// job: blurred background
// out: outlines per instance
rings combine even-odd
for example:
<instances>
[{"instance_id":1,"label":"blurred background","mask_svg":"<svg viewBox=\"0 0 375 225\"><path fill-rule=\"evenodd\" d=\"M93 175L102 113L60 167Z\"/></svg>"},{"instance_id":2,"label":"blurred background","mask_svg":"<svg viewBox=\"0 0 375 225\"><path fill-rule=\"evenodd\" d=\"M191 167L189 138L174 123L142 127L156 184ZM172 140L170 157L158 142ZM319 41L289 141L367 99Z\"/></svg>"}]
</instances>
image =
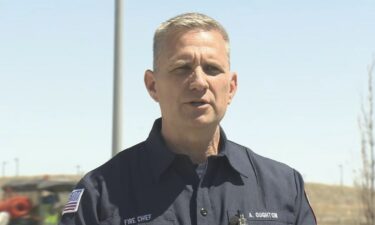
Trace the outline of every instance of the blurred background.
<instances>
[{"instance_id":1,"label":"blurred background","mask_svg":"<svg viewBox=\"0 0 375 225\"><path fill-rule=\"evenodd\" d=\"M371 139L372 135L371 84L369 77L375 58L375 2L371 0L319 0L308 2L292 0L278 1L262 0L216 1L164 1L126 0L123 7L123 119L122 150L146 139L154 120L160 116L158 105L150 99L143 84L144 71L152 67L152 39L154 31L160 23L177 14L194 11L204 13L218 20L228 31L231 41L231 69L237 72L239 89L222 123L228 138L250 148L258 154L283 162L300 171L306 182L306 189L320 224L365 224L366 205L373 204L363 200L363 196L373 196L373 160ZM94 0L64 1L36 0L32 1L0 0L0 162L1 170L0 185L22 192L34 193L33 201L64 202L65 195L82 175L107 161L111 156L112 109L114 42L114 22L115 2ZM1 196L10 195L3 187ZM51 212L62 205L55 204Z\"/></svg>"}]
</instances>

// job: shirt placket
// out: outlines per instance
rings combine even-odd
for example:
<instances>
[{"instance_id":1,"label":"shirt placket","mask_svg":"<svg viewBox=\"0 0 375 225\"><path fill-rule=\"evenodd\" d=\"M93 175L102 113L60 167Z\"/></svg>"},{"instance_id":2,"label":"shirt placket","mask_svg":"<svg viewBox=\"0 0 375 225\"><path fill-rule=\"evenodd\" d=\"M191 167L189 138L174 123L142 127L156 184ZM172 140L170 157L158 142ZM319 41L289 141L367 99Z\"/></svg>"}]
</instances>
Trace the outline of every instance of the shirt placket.
<instances>
[{"instance_id":1,"label":"shirt placket","mask_svg":"<svg viewBox=\"0 0 375 225\"><path fill-rule=\"evenodd\" d=\"M200 179L199 184L197 190L196 204L197 208L196 207L197 213L196 211L197 219L197 225L210 225L214 224L212 220L213 216L213 213L209 196L208 187L207 185L204 185L206 175L207 176L209 176L208 171L209 173L209 167L212 162L213 161L208 160L205 173L204 174L202 178Z\"/></svg>"}]
</instances>

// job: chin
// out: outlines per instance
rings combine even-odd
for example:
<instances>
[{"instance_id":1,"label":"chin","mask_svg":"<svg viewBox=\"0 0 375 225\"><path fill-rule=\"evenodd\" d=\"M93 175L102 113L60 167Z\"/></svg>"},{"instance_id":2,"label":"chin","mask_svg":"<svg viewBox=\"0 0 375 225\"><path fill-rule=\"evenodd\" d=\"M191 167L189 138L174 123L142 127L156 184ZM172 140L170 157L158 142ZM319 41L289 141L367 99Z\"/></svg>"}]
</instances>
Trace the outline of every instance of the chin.
<instances>
[{"instance_id":1,"label":"chin","mask_svg":"<svg viewBox=\"0 0 375 225\"><path fill-rule=\"evenodd\" d=\"M213 126L217 126L219 123L221 121L214 118L208 118L204 116L199 116L201 117L196 117L185 120L188 124L189 125L195 127L202 127Z\"/></svg>"}]
</instances>

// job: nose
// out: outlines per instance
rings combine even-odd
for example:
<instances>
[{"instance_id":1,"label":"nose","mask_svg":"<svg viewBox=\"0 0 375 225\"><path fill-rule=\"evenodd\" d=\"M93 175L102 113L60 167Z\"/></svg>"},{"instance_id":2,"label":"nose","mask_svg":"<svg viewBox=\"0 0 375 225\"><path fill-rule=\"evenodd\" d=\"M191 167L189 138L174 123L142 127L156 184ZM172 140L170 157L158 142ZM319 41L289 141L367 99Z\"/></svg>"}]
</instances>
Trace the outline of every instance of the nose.
<instances>
[{"instance_id":1,"label":"nose","mask_svg":"<svg viewBox=\"0 0 375 225\"><path fill-rule=\"evenodd\" d=\"M208 89L209 86L207 81L206 79L207 77L203 70L199 67L196 67L196 68L190 76L190 86L189 86L191 90L203 91L207 89Z\"/></svg>"}]
</instances>

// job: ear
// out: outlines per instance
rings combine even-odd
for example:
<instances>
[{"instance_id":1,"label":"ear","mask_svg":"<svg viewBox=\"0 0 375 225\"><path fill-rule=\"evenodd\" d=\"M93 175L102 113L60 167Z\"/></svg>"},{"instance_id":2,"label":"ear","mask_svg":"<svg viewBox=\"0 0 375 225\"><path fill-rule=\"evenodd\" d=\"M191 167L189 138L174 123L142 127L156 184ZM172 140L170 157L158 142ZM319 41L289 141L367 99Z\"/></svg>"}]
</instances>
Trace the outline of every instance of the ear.
<instances>
[{"instance_id":1,"label":"ear","mask_svg":"<svg viewBox=\"0 0 375 225\"><path fill-rule=\"evenodd\" d=\"M230 104L236 92L237 88L237 73L233 72L231 75L230 79L229 94L228 105Z\"/></svg>"},{"instance_id":2,"label":"ear","mask_svg":"<svg viewBox=\"0 0 375 225\"><path fill-rule=\"evenodd\" d=\"M159 101L156 89L156 81L154 72L150 71L152 70L147 70L145 71L144 80L145 86L150 96L157 102Z\"/></svg>"}]
</instances>

